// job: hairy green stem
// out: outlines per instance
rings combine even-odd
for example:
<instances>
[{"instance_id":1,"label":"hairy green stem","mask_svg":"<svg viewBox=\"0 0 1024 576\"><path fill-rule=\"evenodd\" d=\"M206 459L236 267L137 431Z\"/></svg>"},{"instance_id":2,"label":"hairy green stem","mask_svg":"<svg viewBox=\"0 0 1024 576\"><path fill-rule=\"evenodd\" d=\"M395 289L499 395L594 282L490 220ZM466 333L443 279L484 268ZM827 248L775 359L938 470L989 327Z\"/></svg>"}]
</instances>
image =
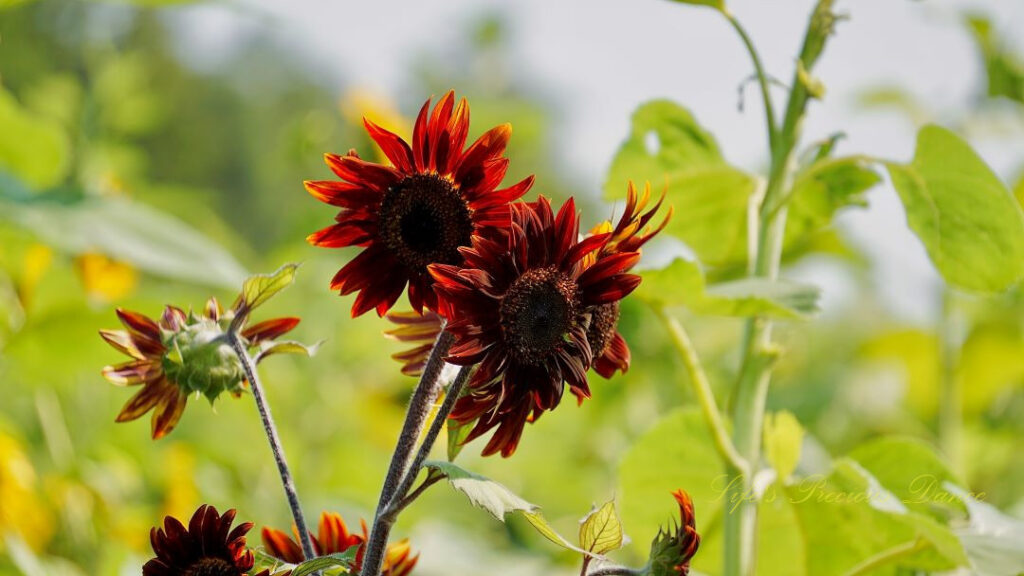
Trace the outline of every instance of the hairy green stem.
<instances>
[{"instance_id":1,"label":"hairy green stem","mask_svg":"<svg viewBox=\"0 0 1024 576\"><path fill-rule=\"evenodd\" d=\"M304 556L308 560L316 557L298 497L293 477L288 466L282 445L267 402L263 390L255 365L247 350L246 345L235 330L230 330L227 336L228 340L240 362L255 399L268 441L274 457L296 528L299 534L300 542Z\"/></svg>"},{"instance_id":2,"label":"hairy green stem","mask_svg":"<svg viewBox=\"0 0 1024 576\"><path fill-rule=\"evenodd\" d=\"M695 349L687 333L679 321L668 313L664 308L659 307L654 310L666 327L690 377L691 384L716 447L722 459L734 469L746 473L749 468L748 464L735 448L724 423L708 379Z\"/></svg>"},{"instance_id":3,"label":"hairy green stem","mask_svg":"<svg viewBox=\"0 0 1024 576\"><path fill-rule=\"evenodd\" d=\"M925 540L920 538L915 540L883 551L867 559L846 572L843 576L860 576L873 573L876 569L884 566L902 558L912 555L926 549L931 545Z\"/></svg>"},{"instance_id":4,"label":"hairy green stem","mask_svg":"<svg viewBox=\"0 0 1024 576\"><path fill-rule=\"evenodd\" d=\"M400 484L382 514L388 520L393 521L401 509L399 506L406 497L436 441L464 387L474 366L463 366L449 387L446 396L421 444L413 463L406 472Z\"/></svg>"},{"instance_id":5,"label":"hairy green stem","mask_svg":"<svg viewBox=\"0 0 1024 576\"><path fill-rule=\"evenodd\" d=\"M411 397L405 420L380 495L373 525L368 540L361 576L377 576L381 568L387 543L394 520L384 513L398 489L407 471L410 467L417 442L423 430L431 408L439 395L441 386L439 377L444 366L444 359L455 338L445 329L438 336L427 360L421 377Z\"/></svg>"}]
</instances>

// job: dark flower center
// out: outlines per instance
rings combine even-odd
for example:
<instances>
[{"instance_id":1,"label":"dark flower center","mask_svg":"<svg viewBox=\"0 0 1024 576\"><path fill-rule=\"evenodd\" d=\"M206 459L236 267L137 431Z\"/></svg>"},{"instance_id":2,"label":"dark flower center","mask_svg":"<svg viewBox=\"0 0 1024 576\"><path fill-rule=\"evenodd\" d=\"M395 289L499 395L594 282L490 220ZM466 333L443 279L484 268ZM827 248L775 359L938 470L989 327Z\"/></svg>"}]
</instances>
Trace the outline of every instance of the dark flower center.
<instances>
[{"instance_id":1,"label":"dark flower center","mask_svg":"<svg viewBox=\"0 0 1024 576\"><path fill-rule=\"evenodd\" d=\"M459 264L462 260L457 248L470 245L473 227L469 209L465 201L450 181L434 174L417 174L405 178L390 188L384 196L379 213L379 231L385 245L394 252L401 263L411 270L426 274L426 267L432 263Z\"/></svg>"},{"instance_id":2,"label":"dark flower center","mask_svg":"<svg viewBox=\"0 0 1024 576\"><path fill-rule=\"evenodd\" d=\"M517 360L527 364L536 365L544 362L550 354L560 349L575 320L577 305L577 287L575 281L553 267L529 270L513 282L500 304L500 319L505 342Z\"/></svg>"},{"instance_id":3,"label":"dark flower center","mask_svg":"<svg viewBox=\"0 0 1024 576\"><path fill-rule=\"evenodd\" d=\"M587 334L587 338L595 358L600 356L606 352L616 330L620 313L618 300L591 309L591 319Z\"/></svg>"},{"instance_id":4,"label":"dark flower center","mask_svg":"<svg viewBox=\"0 0 1024 576\"><path fill-rule=\"evenodd\" d=\"M241 576L240 570L232 563L223 559L214 557L205 557L200 559L182 572L182 576Z\"/></svg>"}]
</instances>

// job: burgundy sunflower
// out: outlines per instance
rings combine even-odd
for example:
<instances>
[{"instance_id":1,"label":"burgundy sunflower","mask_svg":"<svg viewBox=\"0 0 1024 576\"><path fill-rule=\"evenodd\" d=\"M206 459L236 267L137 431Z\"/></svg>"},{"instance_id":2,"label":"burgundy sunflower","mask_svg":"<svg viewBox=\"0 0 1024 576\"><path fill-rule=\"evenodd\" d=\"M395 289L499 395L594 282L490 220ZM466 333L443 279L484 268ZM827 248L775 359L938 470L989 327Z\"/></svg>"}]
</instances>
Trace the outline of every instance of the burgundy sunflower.
<instances>
[{"instance_id":1,"label":"burgundy sunflower","mask_svg":"<svg viewBox=\"0 0 1024 576\"><path fill-rule=\"evenodd\" d=\"M591 234L610 234L608 242L598 251L592 252L584 260L586 266L590 266L602 259L621 253L640 252L642 246L665 228L673 213L671 206L662 222L652 229L648 225L662 204L665 196L664 191L655 205L644 213L650 198L650 183L646 184L642 194L638 194L634 184L629 182L624 212L613 229L609 220L591 230ZM593 370L604 378L611 378L616 371L626 372L629 367L631 355L627 344L617 328L620 313L618 300L590 308L591 320L587 335L594 355Z\"/></svg>"},{"instance_id":2,"label":"burgundy sunflower","mask_svg":"<svg viewBox=\"0 0 1024 576\"><path fill-rule=\"evenodd\" d=\"M457 365L480 364L468 384L468 393L458 401L450 417L461 423L477 421L466 442L498 427L482 453L488 455L500 452L506 458L514 452L526 422L533 421L559 404L566 383L579 402L590 396L586 373L593 363L593 352L587 337L592 308L620 300L638 286L641 277L626 273L639 257L637 252L615 252L586 265L584 258L606 246L611 234L597 234L579 241L579 223L574 201L570 199L555 216L547 199L541 196L536 203L515 205L507 239L475 238L472 247L464 249L465 266L431 265L430 270L436 280L442 315L448 319L447 328L456 338L446 360Z\"/></svg>"},{"instance_id":3,"label":"burgundy sunflower","mask_svg":"<svg viewBox=\"0 0 1024 576\"><path fill-rule=\"evenodd\" d=\"M116 349L131 357L131 361L103 368L102 374L107 380L118 386L143 386L126 404L116 418L117 422L132 421L152 410L151 431L153 439L161 438L173 429L182 416L189 393L203 393L211 402L225 390L237 398L247 384L241 366L229 345L221 337L235 315L234 308L225 313L216 299L211 297L202 314L186 313L180 308L167 306L159 320L155 321L139 313L118 309L116 313L126 330L100 330L101 337ZM299 322L298 318L286 317L261 322L243 329L240 333L251 347L262 350L257 359L261 359L270 349L266 345L294 328Z\"/></svg>"},{"instance_id":4,"label":"burgundy sunflower","mask_svg":"<svg viewBox=\"0 0 1024 576\"><path fill-rule=\"evenodd\" d=\"M686 492L680 489L672 493L680 509L680 522L673 530L668 531L660 530L653 542L649 558L650 574L654 576L688 576L690 569L690 562L698 550L701 538L696 529L695 514L692 500Z\"/></svg>"},{"instance_id":5,"label":"burgundy sunflower","mask_svg":"<svg viewBox=\"0 0 1024 576\"><path fill-rule=\"evenodd\" d=\"M356 246L365 248L333 277L331 288L343 295L359 292L351 310L354 317L373 309L383 317L408 286L408 299L416 311L438 308L428 267L431 263L461 264L460 247L472 245L472 240L508 226L510 210L509 203L523 196L533 184L532 176L508 188L498 189L509 163L503 156L512 128L507 124L495 127L464 149L469 127L469 107L464 98L456 105L453 91L448 93L431 109L429 100L424 104L415 123L411 144L364 118L365 128L390 162L390 166L364 161L353 150L344 156L326 154L327 165L342 181L306 181L305 188L316 198L341 209L335 218L336 223L307 237L312 245L333 248Z\"/></svg>"},{"instance_id":6,"label":"burgundy sunflower","mask_svg":"<svg viewBox=\"0 0 1024 576\"><path fill-rule=\"evenodd\" d=\"M351 533L342 517L336 513L322 512L317 535L310 534L315 553L319 556L343 552L354 546L359 546L352 567L352 573L360 572L368 536L366 522L361 522L362 534ZM293 526L294 539L282 531L265 527L262 531L262 540L267 553L282 561L294 564L302 562L304 558L298 539L297 532ZM418 560L418 555L412 555L409 541L406 539L389 544L381 571L381 576L407 576L414 568Z\"/></svg>"},{"instance_id":7,"label":"burgundy sunflower","mask_svg":"<svg viewBox=\"0 0 1024 576\"><path fill-rule=\"evenodd\" d=\"M235 516L235 509L229 510L221 516L213 506L203 505L193 515L187 528L178 520L170 516L166 517L162 528L153 528L150 535L152 547L156 555L143 566L143 576L245 576L253 568L255 561L253 552L246 547L246 534L254 524L246 522L231 529ZM269 572L265 570L253 576L268 576Z\"/></svg>"}]
</instances>

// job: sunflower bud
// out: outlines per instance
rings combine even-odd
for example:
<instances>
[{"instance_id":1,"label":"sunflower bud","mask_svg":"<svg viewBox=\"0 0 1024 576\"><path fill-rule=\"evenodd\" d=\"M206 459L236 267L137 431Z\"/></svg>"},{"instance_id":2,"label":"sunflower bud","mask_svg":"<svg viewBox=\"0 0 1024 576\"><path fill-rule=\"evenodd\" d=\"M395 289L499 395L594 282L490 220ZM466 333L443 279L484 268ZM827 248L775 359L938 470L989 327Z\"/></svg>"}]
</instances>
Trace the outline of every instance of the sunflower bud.
<instances>
[{"instance_id":1,"label":"sunflower bud","mask_svg":"<svg viewBox=\"0 0 1024 576\"><path fill-rule=\"evenodd\" d=\"M700 537L695 528L695 517L692 501L687 493L681 489L672 493L680 507L680 523L671 530L660 530L652 543L647 572L651 576L685 576L689 574L690 566L690 561L697 551L700 543Z\"/></svg>"},{"instance_id":2,"label":"sunflower bud","mask_svg":"<svg viewBox=\"0 0 1024 576\"><path fill-rule=\"evenodd\" d=\"M216 299L211 298L201 313L188 313L174 306L167 306L159 319L155 320L138 313L118 309L117 314L126 330L101 330L100 334L111 346L130 357L130 361L104 368L102 375L115 385L143 387L126 404L117 417L118 423L133 420L152 410L152 436L155 440L169 433L180 419L189 396L198 393L204 394L211 403L224 391L238 397L246 387L244 370L227 339L229 330L239 330L238 335L247 345L256 362L271 354L280 353L312 354L314 347L307 347L296 342L276 340L298 325L299 318L277 318L246 326L246 317L240 315L238 306L224 312Z\"/></svg>"},{"instance_id":3,"label":"sunflower bud","mask_svg":"<svg viewBox=\"0 0 1024 576\"><path fill-rule=\"evenodd\" d=\"M242 392L245 376L238 358L227 341L224 328L230 323L230 318L224 317L217 319L190 314L186 325L175 331L162 330L161 338L166 350L162 360L163 369L168 378L190 393L195 392L202 393L211 403L223 392L227 391L236 396Z\"/></svg>"}]
</instances>

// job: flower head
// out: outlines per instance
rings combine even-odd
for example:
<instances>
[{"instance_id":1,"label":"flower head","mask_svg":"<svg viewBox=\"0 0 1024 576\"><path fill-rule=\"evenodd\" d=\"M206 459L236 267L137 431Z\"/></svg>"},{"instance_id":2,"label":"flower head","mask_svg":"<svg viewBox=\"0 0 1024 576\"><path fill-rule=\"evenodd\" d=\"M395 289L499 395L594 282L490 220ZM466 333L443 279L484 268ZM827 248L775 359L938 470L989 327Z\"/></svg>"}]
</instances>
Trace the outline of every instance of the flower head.
<instances>
[{"instance_id":1,"label":"flower head","mask_svg":"<svg viewBox=\"0 0 1024 576\"><path fill-rule=\"evenodd\" d=\"M350 532L342 517L336 513L322 512L317 535L310 534L315 553L319 556L343 552L354 546L358 547L351 571L356 574L361 570L363 557L368 537L366 522L361 522L362 530L361 534ZM264 547L269 554L282 561L295 564L303 561L304 557L298 539L297 532L293 526L294 538L279 530L264 527L261 534ZM411 548L407 539L389 544L381 572L382 576L406 576L412 571L418 560L418 555L411 555Z\"/></svg>"},{"instance_id":2,"label":"flower head","mask_svg":"<svg viewBox=\"0 0 1024 576\"><path fill-rule=\"evenodd\" d=\"M126 330L101 330L100 335L113 347L131 357L131 361L103 368L103 376L112 383L121 386L142 386L141 390L127 402L117 417L118 423L134 420L153 409L151 432L153 439L161 438L171 431L181 418L189 393L203 393L211 402L225 391L238 397L246 385L241 365L223 335L237 312L234 308L225 312L215 298L211 298L200 315L168 305L159 320L153 320L139 313L118 309L117 314ZM266 350L265 345L293 329L299 322L299 318L277 318L246 327L240 333L250 346Z\"/></svg>"},{"instance_id":3,"label":"flower head","mask_svg":"<svg viewBox=\"0 0 1024 576\"><path fill-rule=\"evenodd\" d=\"M178 520L170 516L166 517L162 528L152 528L151 533L151 543L156 556L143 566L143 576L247 576L247 572L253 568L255 561L253 552L246 547L246 533L253 527L252 523L243 523L231 529L236 510L229 510L221 516L213 506L201 505L193 515L187 528ZM254 576L268 576L269 572L265 570Z\"/></svg>"},{"instance_id":4,"label":"flower head","mask_svg":"<svg viewBox=\"0 0 1024 576\"><path fill-rule=\"evenodd\" d=\"M671 206L660 224L652 228L648 226L664 201L664 193L650 210L644 211L650 199L650 184L646 184L642 193L638 194L634 184L629 182L624 212L614 227L609 220L592 229L590 234L609 234L608 242L599 250L591 253L584 259L586 267L593 265L602 259L622 253L640 252L641 248L667 225L672 215ZM631 357L628 346L618 329L618 322L620 313L618 300L590 308L591 320L587 335L594 355L593 370L604 378L611 378L616 371L627 372Z\"/></svg>"},{"instance_id":5,"label":"flower head","mask_svg":"<svg viewBox=\"0 0 1024 576\"><path fill-rule=\"evenodd\" d=\"M680 523L672 530L668 531L660 530L652 543L649 561L649 575L654 576L688 576L690 568L690 561L697 551L700 543L700 537L696 530L694 508L690 496L681 489L672 493L680 509Z\"/></svg>"},{"instance_id":6,"label":"flower head","mask_svg":"<svg viewBox=\"0 0 1024 576\"><path fill-rule=\"evenodd\" d=\"M456 337L446 361L460 365L480 364L468 384L468 393L458 401L450 417L461 423L477 421L466 442L498 427L482 453L509 456L514 452L526 422L533 421L559 404L566 384L579 403L590 396L586 373L593 363L593 351L587 337L592 308L620 300L638 286L641 277L626 273L640 255L634 252L616 252L585 266L587 256L603 248L611 235L598 234L579 241L579 223L574 201L570 199L555 216L547 199L541 196L536 203L515 205L507 239L475 238L472 248L463 249L464 266L432 265L430 270L436 280L442 315L448 319L447 329Z\"/></svg>"},{"instance_id":7,"label":"flower head","mask_svg":"<svg viewBox=\"0 0 1024 576\"><path fill-rule=\"evenodd\" d=\"M408 299L416 311L438 308L428 267L431 263L458 264L462 261L459 249L508 225L509 203L523 196L533 184L532 176L508 188L498 189L509 163L503 156L512 128L507 124L495 127L464 149L469 127L469 107L464 98L456 104L453 92L447 93L431 111L429 100L424 104L415 123L411 144L364 118L365 128L390 162L391 166L364 161L353 150L344 156L326 154L326 163L342 181L306 181L306 189L317 199L340 208L334 224L307 237L312 245L334 248L353 246L365 248L333 277L331 288L343 295L359 292L350 312L356 317L374 308L381 317L394 304L408 285Z\"/></svg>"}]
</instances>

